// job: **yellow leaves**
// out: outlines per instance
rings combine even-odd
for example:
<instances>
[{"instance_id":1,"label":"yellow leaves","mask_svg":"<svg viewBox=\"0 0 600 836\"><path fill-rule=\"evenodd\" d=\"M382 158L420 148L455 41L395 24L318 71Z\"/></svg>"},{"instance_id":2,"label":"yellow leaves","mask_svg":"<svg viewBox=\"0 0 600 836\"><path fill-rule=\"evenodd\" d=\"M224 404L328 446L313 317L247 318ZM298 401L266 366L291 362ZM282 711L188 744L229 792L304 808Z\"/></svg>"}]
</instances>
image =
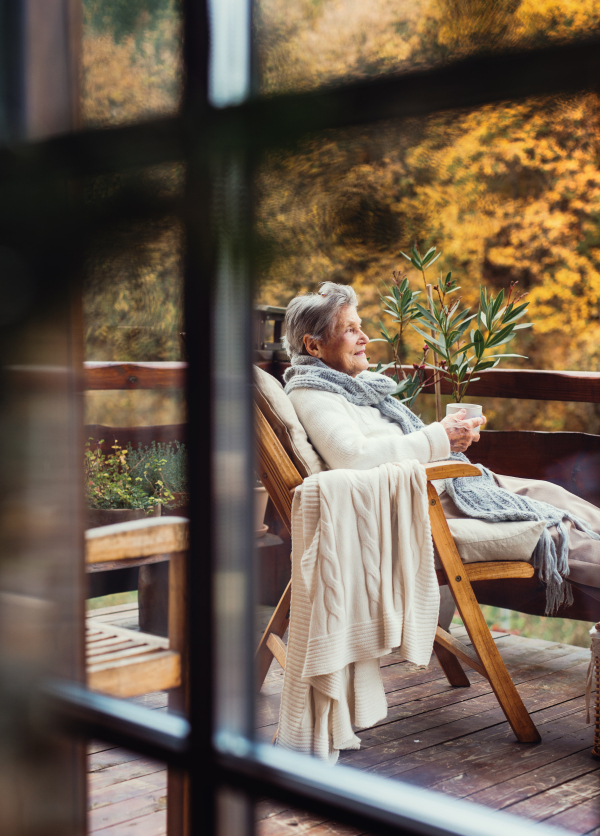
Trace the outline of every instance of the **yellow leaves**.
<instances>
[{"instance_id":1,"label":"yellow leaves","mask_svg":"<svg viewBox=\"0 0 600 836\"><path fill-rule=\"evenodd\" d=\"M172 112L177 108L181 89L181 64L179 26L178 18L173 14L171 18L165 19L156 30L148 30L126 37L116 44L109 33L97 33L89 29L85 29L82 44L82 118L86 125L114 125L153 115ZM162 49L156 49L159 43L163 44Z\"/></svg>"}]
</instances>

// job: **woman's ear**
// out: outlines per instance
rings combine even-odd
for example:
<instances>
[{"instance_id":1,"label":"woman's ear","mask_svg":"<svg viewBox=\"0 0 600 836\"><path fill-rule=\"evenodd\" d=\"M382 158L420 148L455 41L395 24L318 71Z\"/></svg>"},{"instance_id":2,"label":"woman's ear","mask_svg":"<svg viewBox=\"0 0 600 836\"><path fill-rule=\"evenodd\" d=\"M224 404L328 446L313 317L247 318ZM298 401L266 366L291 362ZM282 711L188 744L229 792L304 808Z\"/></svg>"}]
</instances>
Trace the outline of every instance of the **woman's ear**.
<instances>
[{"instance_id":1,"label":"woman's ear","mask_svg":"<svg viewBox=\"0 0 600 836\"><path fill-rule=\"evenodd\" d=\"M318 341L313 339L310 335L306 334L303 339L304 346L308 354L315 357L319 357L319 350Z\"/></svg>"}]
</instances>

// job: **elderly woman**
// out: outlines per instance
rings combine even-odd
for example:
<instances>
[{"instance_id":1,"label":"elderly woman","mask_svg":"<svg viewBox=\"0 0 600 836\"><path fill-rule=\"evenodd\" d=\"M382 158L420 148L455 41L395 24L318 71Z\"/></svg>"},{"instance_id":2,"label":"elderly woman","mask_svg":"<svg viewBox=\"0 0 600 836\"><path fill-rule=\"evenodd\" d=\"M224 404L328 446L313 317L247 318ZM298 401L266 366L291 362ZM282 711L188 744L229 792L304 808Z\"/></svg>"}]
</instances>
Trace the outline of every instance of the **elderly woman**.
<instances>
[{"instance_id":1,"label":"elderly woman","mask_svg":"<svg viewBox=\"0 0 600 836\"><path fill-rule=\"evenodd\" d=\"M425 426L411 411L388 394L395 386L389 378L368 371L366 348L370 338L362 331L355 292L352 287L325 281L317 294L300 295L291 301L286 312L286 347L292 364L285 374L286 390L312 444L330 468L367 469L408 458L424 463L451 458L466 460L462 453L479 440L479 429L486 418L465 419L464 411ZM493 592L483 589L482 601L527 612L563 615L572 618L598 619L600 609L600 509L551 483L497 475L482 467L482 476L435 483L447 518L478 518L492 523L513 520L543 520L546 524L532 558L540 576L515 598L508 586L496 584ZM575 602L571 584L563 580L568 574L575 587Z\"/></svg>"}]
</instances>

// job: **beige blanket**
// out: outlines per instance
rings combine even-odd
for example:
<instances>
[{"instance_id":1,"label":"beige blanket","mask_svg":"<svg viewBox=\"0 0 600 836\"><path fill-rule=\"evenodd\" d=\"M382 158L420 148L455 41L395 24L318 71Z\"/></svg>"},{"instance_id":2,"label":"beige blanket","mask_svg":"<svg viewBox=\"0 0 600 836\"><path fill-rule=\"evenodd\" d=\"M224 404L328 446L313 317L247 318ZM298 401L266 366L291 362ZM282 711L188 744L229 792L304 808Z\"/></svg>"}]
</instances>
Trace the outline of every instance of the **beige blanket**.
<instances>
[{"instance_id":1,"label":"beige blanket","mask_svg":"<svg viewBox=\"0 0 600 836\"><path fill-rule=\"evenodd\" d=\"M287 661L280 714L278 745L335 762L341 749L359 749L360 742L352 727L368 727L387 716L387 705L379 668L379 658L399 646L404 657L417 665L429 664L439 611L439 587L436 579L427 502L425 469L415 460L383 465L371 470L332 470L309 477L295 493L292 512L292 596Z\"/></svg>"}]
</instances>

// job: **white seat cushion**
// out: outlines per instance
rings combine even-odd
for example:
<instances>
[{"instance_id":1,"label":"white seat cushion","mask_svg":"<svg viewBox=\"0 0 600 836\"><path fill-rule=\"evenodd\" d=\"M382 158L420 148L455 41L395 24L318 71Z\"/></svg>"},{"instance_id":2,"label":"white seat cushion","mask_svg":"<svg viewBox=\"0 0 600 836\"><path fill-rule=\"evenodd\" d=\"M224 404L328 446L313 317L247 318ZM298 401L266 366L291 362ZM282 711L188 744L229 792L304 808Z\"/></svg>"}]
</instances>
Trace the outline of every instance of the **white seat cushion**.
<instances>
[{"instance_id":1,"label":"white seat cushion","mask_svg":"<svg viewBox=\"0 0 600 836\"><path fill-rule=\"evenodd\" d=\"M256 400L260 409L302 477L303 478L328 469L326 465L310 443L305 430L299 420L291 401L285 392L281 384L273 376L254 365L256 391Z\"/></svg>"},{"instance_id":2,"label":"white seat cushion","mask_svg":"<svg viewBox=\"0 0 600 836\"><path fill-rule=\"evenodd\" d=\"M527 521L487 522L482 520L457 518L448 520L448 524L462 560L466 563L484 561L529 561L545 525L543 521Z\"/></svg>"}]
</instances>

